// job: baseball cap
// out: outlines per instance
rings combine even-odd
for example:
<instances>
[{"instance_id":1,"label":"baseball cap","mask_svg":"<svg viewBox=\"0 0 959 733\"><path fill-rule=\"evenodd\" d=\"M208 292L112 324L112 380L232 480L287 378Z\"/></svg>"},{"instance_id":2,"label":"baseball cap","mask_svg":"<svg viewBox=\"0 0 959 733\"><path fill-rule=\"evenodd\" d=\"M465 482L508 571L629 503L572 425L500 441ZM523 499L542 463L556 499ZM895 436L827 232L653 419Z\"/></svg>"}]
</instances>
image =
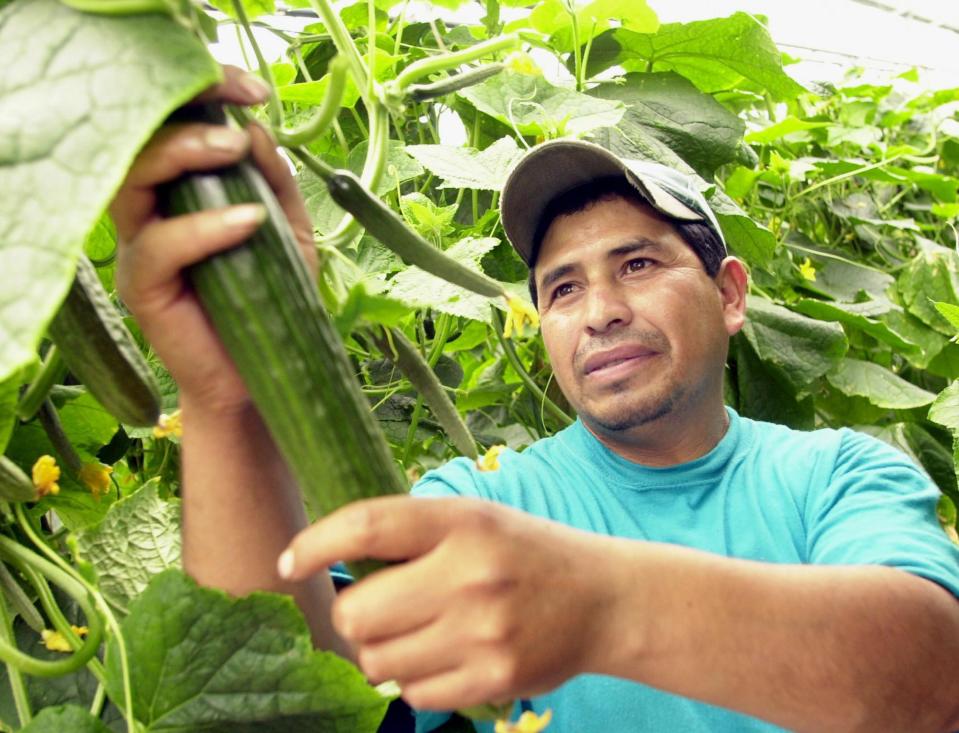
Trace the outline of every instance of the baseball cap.
<instances>
[{"instance_id":1,"label":"baseball cap","mask_svg":"<svg viewBox=\"0 0 959 733\"><path fill-rule=\"evenodd\" d=\"M534 240L540 219L549 203L558 196L581 185L600 178L622 175L652 207L670 219L692 222L701 222L713 229L725 249L725 241L716 217L695 185L692 178L664 165L655 162L620 158L599 145L581 140L563 139L541 143L530 150L512 169L505 182L500 203L503 227L510 242L525 262L530 266L533 256Z\"/></svg>"}]
</instances>

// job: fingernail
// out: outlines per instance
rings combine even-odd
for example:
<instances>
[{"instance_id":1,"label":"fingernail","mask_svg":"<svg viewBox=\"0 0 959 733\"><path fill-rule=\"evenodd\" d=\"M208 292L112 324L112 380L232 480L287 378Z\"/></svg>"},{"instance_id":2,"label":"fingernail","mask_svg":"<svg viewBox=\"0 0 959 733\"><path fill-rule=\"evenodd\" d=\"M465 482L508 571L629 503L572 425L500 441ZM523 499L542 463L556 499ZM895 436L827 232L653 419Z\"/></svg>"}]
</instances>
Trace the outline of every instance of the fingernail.
<instances>
[{"instance_id":1,"label":"fingernail","mask_svg":"<svg viewBox=\"0 0 959 733\"><path fill-rule=\"evenodd\" d=\"M240 228L263 223L267 217L267 211L264 205L253 203L251 204L243 204L231 207L225 210L222 214L222 221L226 226Z\"/></svg>"},{"instance_id":2,"label":"fingernail","mask_svg":"<svg viewBox=\"0 0 959 733\"><path fill-rule=\"evenodd\" d=\"M269 87L263 79L254 74L247 74L238 81L241 89L251 102L261 102L266 100L269 96Z\"/></svg>"},{"instance_id":3,"label":"fingernail","mask_svg":"<svg viewBox=\"0 0 959 733\"><path fill-rule=\"evenodd\" d=\"M280 577L284 579L290 579L293 574L295 562L294 554L292 549L286 549L279 557L277 563L277 571Z\"/></svg>"},{"instance_id":4,"label":"fingernail","mask_svg":"<svg viewBox=\"0 0 959 733\"><path fill-rule=\"evenodd\" d=\"M245 133L225 126L216 126L208 129L204 134L204 142L207 147L216 150L228 152L236 152L244 150L247 145L247 137Z\"/></svg>"}]
</instances>

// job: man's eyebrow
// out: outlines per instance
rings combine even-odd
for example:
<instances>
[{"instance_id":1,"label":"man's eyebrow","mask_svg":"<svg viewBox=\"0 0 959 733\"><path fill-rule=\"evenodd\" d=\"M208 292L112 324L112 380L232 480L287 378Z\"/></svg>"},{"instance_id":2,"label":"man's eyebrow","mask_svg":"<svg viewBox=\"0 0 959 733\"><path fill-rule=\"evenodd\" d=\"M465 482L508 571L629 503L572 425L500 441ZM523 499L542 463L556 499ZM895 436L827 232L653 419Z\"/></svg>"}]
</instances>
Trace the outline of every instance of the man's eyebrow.
<instances>
[{"instance_id":1,"label":"man's eyebrow","mask_svg":"<svg viewBox=\"0 0 959 733\"><path fill-rule=\"evenodd\" d=\"M645 237L642 237L634 241L615 247L607 252L606 257L610 260L615 259L644 250L655 249L661 249L661 244ZM569 274L577 269L578 263L568 263L559 266L547 272L544 276L539 288L545 290L553 283Z\"/></svg>"}]
</instances>

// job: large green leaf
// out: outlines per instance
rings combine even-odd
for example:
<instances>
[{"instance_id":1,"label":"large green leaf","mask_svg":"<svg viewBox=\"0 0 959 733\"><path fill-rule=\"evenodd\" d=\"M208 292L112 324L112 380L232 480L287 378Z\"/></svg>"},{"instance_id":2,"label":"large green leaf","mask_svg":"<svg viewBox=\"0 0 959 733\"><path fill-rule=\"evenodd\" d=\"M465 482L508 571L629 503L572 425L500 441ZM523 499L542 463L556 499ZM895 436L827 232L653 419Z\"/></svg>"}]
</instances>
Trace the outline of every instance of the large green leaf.
<instances>
[{"instance_id":1,"label":"large green leaf","mask_svg":"<svg viewBox=\"0 0 959 733\"><path fill-rule=\"evenodd\" d=\"M355 666L331 652L314 651L304 619L290 597L260 592L237 600L218 590L201 588L179 571L170 569L156 577L132 606L121 627L130 663L136 717L150 731L221 733L373 733L384 715L388 700L366 682ZM108 695L114 700L122 700L123 690L116 638L109 641L106 659Z\"/></svg>"},{"instance_id":2,"label":"large green leaf","mask_svg":"<svg viewBox=\"0 0 959 733\"><path fill-rule=\"evenodd\" d=\"M19 370L6 379L0 382L0 455L5 451L16 420L16 407L18 400L21 383L21 374Z\"/></svg>"},{"instance_id":3,"label":"large green leaf","mask_svg":"<svg viewBox=\"0 0 959 733\"><path fill-rule=\"evenodd\" d=\"M852 358L845 358L826 376L829 382L845 394L864 397L878 407L886 409L906 410L931 404L936 396L932 393L914 385L880 365Z\"/></svg>"},{"instance_id":4,"label":"large green leaf","mask_svg":"<svg viewBox=\"0 0 959 733\"><path fill-rule=\"evenodd\" d=\"M571 15L568 5L573 7L578 33L577 40L581 47L614 24L637 32L652 33L657 31L660 24L655 13L644 0L593 0L587 3L565 2L561 0L546 0L537 4L528 18L529 24L538 31L551 36L551 44L558 50L564 52L572 51L574 46Z\"/></svg>"},{"instance_id":5,"label":"large green leaf","mask_svg":"<svg viewBox=\"0 0 959 733\"><path fill-rule=\"evenodd\" d=\"M959 431L959 380L952 383L938 395L929 410L928 419L949 428L954 431Z\"/></svg>"},{"instance_id":6,"label":"large green leaf","mask_svg":"<svg viewBox=\"0 0 959 733\"><path fill-rule=\"evenodd\" d=\"M739 12L725 18L687 23L674 23L662 25L657 33L639 33L623 28L608 31L595 38L589 57L588 74L593 75L614 65L622 66L626 71L675 71L688 79L704 92L711 93L732 89L746 81L757 85L779 101L792 99L805 90L783 71L780 54L765 28L753 16Z\"/></svg>"},{"instance_id":7,"label":"large green leaf","mask_svg":"<svg viewBox=\"0 0 959 733\"><path fill-rule=\"evenodd\" d=\"M633 124L642 128L673 150L701 175L710 180L717 168L736 159L737 148L743 136L744 124L739 118L706 94L698 90L686 79L674 73L634 74L626 75L624 83L600 86L591 92L595 96L624 103L627 110L620 125Z\"/></svg>"},{"instance_id":8,"label":"large green leaf","mask_svg":"<svg viewBox=\"0 0 959 733\"><path fill-rule=\"evenodd\" d=\"M68 289L81 246L121 182L138 149L172 110L218 79L220 71L201 43L170 19L160 16L101 16L76 12L56 0L34 0L12 3L0 11L0 151L0 257L4 264L0 310L0 380L34 358L38 340Z\"/></svg>"},{"instance_id":9,"label":"large green leaf","mask_svg":"<svg viewBox=\"0 0 959 733\"><path fill-rule=\"evenodd\" d=\"M442 312L486 322L491 322L490 299L471 292L415 267L409 267L391 280L388 296L413 306L430 307ZM452 245L445 254L472 269L481 271L480 260L500 242L494 238L478 238L468 237Z\"/></svg>"},{"instance_id":10,"label":"large green leaf","mask_svg":"<svg viewBox=\"0 0 959 733\"><path fill-rule=\"evenodd\" d=\"M111 603L124 611L128 610L130 602L144 590L153 576L180 563L180 512L179 501L164 501L159 498L155 483L148 483L128 497L113 504L101 522L95 526L79 534L79 547L83 556L92 562L97 572L100 590Z\"/></svg>"},{"instance_id":11,"label":"large green leaf","mask_svg":"<svg viewBox=\"0 0 959 733\"><path fill-rule=\"evenodd\" d=\"M914 259L910 261L898 279L898 290L909 312L937 331L950 337L955 335L955 330L946 318L935 307L935 301L951 303L959 303L959 258L953 250L928 242Z\"/></svg>"},{"instance_id":12,"label":"large green leaf","mask_svg":"<svg viewBox=\"0 0 959 733\"><path fill-rule=\"evenodd\" d=\"M25 727L20 729L21 733L63 733L67 730L71 733L110 733L110 729L103 724L100 720L94 717L85 709L76 705L66 705L42 709Z\"/></svg>"},{"instance_id":13,"label":"large green leaf","mask_svg":"<svg viewBox=\"0 0 959 733\"><path fill-rule=\"evenodd\" d=\"M777 240L770 230L753 219L722 191L715 189L709 199L709 203L716 214L728 246L732 253L740 257L750 265L762 267L770 262L778 246Z\"/></svg>"},{"instance_id":14,"label":"large green leaf","mask_svg":"<svg viewBox=\"0 0 959 733\"><path fill-rule=\"evenodd\" d=\"M797 429L813 429L815 420L814 403L812 397L798 398L792 386L783 378L780 370L761 360L745 338L738 335L734 341L734 347L739 413L748 418L784 424Z\"/></svg>"},{"instance_id":15,"label":"large green leaf","mask_svg":"<svg viewBox=\"0 0 959 733\"><path fill-rule=\"evenodd\" d=\"M507 136L498 140L483 151L458 146L437 144L410 145L405 147L406 152L418 161L433 174L443 181L439 188L462 188L501 191L509 171L524 153L517 145L515 139Z\"/></svg>"},{"instance_id":16,"label":"large green leaf","mask_svg":"<svg viewBox=\"0 0 959 733\"><path fill-rule=\"evenodd\" d=\"M848 344L842 328L837 324L811 319L758 297L749 296L746 323L743 329L743 334L758 356L770 367L776 369L795 392L801 395L819 378L835 367L846 353Z\"/></svg>"},{"instance_id":17,"label":"large green leaf","mask_svg":"<svg viewBox=\"0 0 959 733\"><path fill-rule=\"evenodd\" d=\"M457 93L482 112L513 128L521 134L553 138L568 135L581 135L592 130L617 124L625 111L623 103L604 100L568 89L552 85L541 76L506 72L463 90Z\"/></svg>"},{"instance_id":18,"label":"large green leaf","mask_svg":"<svg viewBox=\"0 0 959 733\"><path fill-rule=\"evenodd\" d=\"M918 351L918 347L907 340L890 328L887 324L863 314L863 310L855 304L832 302L804 298L791 305L793 310L823 321L835 321L857 329L887 344L898 351Z\"/></svg>"}]
</instances>

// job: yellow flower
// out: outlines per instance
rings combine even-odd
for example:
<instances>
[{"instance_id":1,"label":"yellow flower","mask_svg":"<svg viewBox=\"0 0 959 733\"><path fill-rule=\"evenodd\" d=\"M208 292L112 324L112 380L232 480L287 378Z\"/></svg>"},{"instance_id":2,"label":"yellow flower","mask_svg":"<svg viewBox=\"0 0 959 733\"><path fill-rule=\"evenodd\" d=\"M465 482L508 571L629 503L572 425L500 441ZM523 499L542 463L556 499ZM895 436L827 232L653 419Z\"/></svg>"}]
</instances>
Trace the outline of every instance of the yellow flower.
<instances>
[{"instance_id":1,"label":"yellow flower","mask_svg":"<svg viewBox=\"0 0 959 733\"><path fill-rule=\"evenodd\" d=\"M485 472L498 470L500 466L498 458L501 453L506 449L506 445L494 445L482 456L476 459L476 465L479 470Z\"/></svg>"},{"instance_id":2,"label":"yellow flower","mask_svg":"<svg viewBox=\"0 0 959 733\"><path fill-rule=\"evenodd\" d=\"M508 55L504 63L506 69L515 73L533 76L542 75L542 70L528 53L521 51L515 51Z\"/></svg>"},{"instance_id":3,"label":"yellow flower","mask_svg":"<svg viewBox=\"0 0 959 733\"><path fill-rule=\"evenodd\" d=\"M58 631L48 629L44 629L41 633L41 638L44 645L48 650L66 653L70 653L74 651L64 636ZM77 636L82 637L88 633L88 629L86 626L80 627L71 624L71 628Z\"/></svg>"},{"instance_id":4,"label":"yellow flower","mask_svg":"<svg viewBox=\"0 0 959 733\"><path fill-rule=\"evenodd\" d=\"M110 483L110 475L113 471L112 467L96 462L83 465L79 472L79 477L90 490L93 496L98 499L103 496L109 491Z\"/></svg>"},{"instance_id":5,"label":"yellow flower","mask_svg":"<svg viewBox=\"0 0 959 733\"><path fill-rule=\"evenodd\" d=\"M178 409L169 415L165 413L161 415L157 424L152 431L155 438L176 437L182 437L182 428L181 411Z\"/></svg>"},{"instance_id":6,"label":"yellow flower","mask_svg":"<svg viewBox=\"0 0 959 733\"><path fill-rule=\"evenodd\" d=\"M518 720L514 723L504 720L497 721L494 729L496 733L539 733L545 729L549 724L551 720L551 710L546 710L541 716L532 711L527 711L523 712Z\"/></svg>"},{"instance_id":7,"label":"yellow flower","mask_svg":"<svg viewBox=\"0 0 959 733\"><path fill-rule=\"evenodd\" d=\"M49 495L58 495L60 488L57 482L61 474L60 469L57 465L55 459L49 455L42 455L34 464L32 468L32 479L40 498Z\"/></svg>"},{"instance_id":8,"label":"yellow flower","mask_svg":"<svg viewBox=\"0 0 959 733\"><path fill-rule=\"evenodd\" d=\"M529 303L515 296L507 296L508 311L503 334L505 338L512 338L514 333L519 337L524 337L527 325L533 329L539 328L539 317L535 308Z\"/></svg>"},{"instance_id":9,"label":"yellow flower","mask_svg":"<svg viewBox=\"0 0 959 733\"><path fill-rule=\"evenodd\" d=\"M800 273L807 281L816 281L816 270L808 257L799 266Z\"/></svg>"}]
</instances>

